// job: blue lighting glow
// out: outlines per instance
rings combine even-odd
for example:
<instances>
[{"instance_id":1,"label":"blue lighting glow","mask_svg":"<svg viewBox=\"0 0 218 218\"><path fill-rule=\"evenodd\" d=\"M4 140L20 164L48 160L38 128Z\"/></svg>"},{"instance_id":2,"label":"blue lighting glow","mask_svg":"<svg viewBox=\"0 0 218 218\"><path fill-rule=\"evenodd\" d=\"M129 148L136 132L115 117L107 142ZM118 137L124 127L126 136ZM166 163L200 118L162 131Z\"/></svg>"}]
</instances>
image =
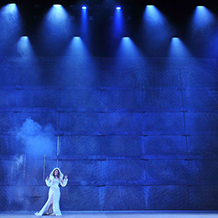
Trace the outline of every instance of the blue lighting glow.
<instances>
[{"instance_id":1,"label":"blue lighting glow","mask_svg":"<svg viewBox=\"0 0 218 218\"><path fill-rule=\"evenodd\" d=\"M123 16L122 10L116 8L114 16L114 31L113 31L115 38L120 38L123 34L124 25Z\"/></svg>"},{"instance_id":2,"label":"blue lighting glow","mask_svg":"<svg viewBox=\"0 0 218 218\"><path fill-rule=\"evenodd\" d=\"M75 40L79 40L81 44L82 42L82 40L80 36L74 36L73 38L73 42Z\"/></svg>"},{"instance_id":3,"label":"blue lighting glow","mask_svg":"<svg viewBox=\"0 0 218 218\"><path fill-rule=\"evenodd\" d=\"M5 13L9 14L7 13L13 13L18 12L18 9L16 4L14 3L10 3L12 4L8 4L1 9L1 12L7 14Z\"/></svg>"},{"instance_id":4,"label":"blue lighting glow","mask_svg":"<svg viewBox=\"0 0 218 218\"><path fill-rule=\"evenodd\" d=\"M193 22L193 27L196 28L205 26L209 24L214 20L214 17L212 13L204 6L197 6L194 13Z\"/></svg>"},{"instance_id":5,"label":"blue lighting glow","mask_svg":"<svg viewBox=\"0 0 218 218\"><path fill-rule=\"evenodd\" d=\"M53 22L57 22L59 18L60 19L65 19L66 17L66 12L63 6L59 4L54 4L56 5L53 5L51 9L49 11L47 15L47 19L48 19Z\"/></svg>"},{"instance_id":6,"label":"blue lighting glow","mask_svg":"<svg viewBox=\"0 0 218 218\"><path fill-rule=\"evenodd\" d=\"M144 17L146 22L152 22L150 21L154 22L159 23L157 24L163 23L164 18L159 10L153 5L147 5L145 9Z\"/></svg>"},{"instance_id":7,"label":"blue lighting glow","mask_svg":"<svg viewBox=\"0 0 218 218\"><path fill-rule=\"evenodd\" d=\"M60 66L65 66L66 70L64 74L65 74L66 78L70 78L66 81L70 86L81 87L90 87L93 83L95 80L96 71L97 69L95 65L95 61L94 61L88 57L90 57L89 50L88 50L86 45L84 42L84 38L77 35L73 37L66 48L65 52L64 52L60 62ZM69 57L73 57L73 62L71 58L66 58L66 56ZM72 78L73 80L69 79Z\"/></svg>"},{"instance_id":8,"label":"blue lighting glow","mask_svg":"<svg viewBox=\"0 0 218 218\"><path fill-rule=\"evenodd\" d=\"M190 54L188 50L180 39L181 38L175 37L173 37L171 41L169 53L169 57L173 58L176 57L174 58L183 57L190 57Z\"/></svg>"},{"instance_id":9,"label":"blue lighting glow","mask_svg":"<svg viewBox=\"0 0 218 218\"><path fill-rule=\"evenodd\" d=\"M21 56L28 56L33 54L33 53L29 39L29 37L27 36L22 36L19 41L18 40L17 47L18 51Z\"/></svg>"},{"instance_id":10,"label":"blue lighting glow","mask_svg":"<svg viewBox=\"0 0 218 218\"><path fill-rule=\"evenodd\" d=\"M21 40L28 40L28 36L23 36L22 35Z\"/></svg>"},{"instance_id":11,"label":"blue lighting glow","mask_svg":"<svg viewBox=\"0 0 218 218\"><path fill-rule=\"evenodd\" d=\"M45 19L41 22L40 31L40 35L41 33L40 39L42 46L48 47L53 52L59 51L63 48L62 43L63 43L71 38L71 32L73 28L73 22L71 22L71 17L63 6L63 5L56 4L51 7L44 18Z\"/></svg>"},{"instance_id":12,"label":"blue lighting glow","mask_svg":"<svg viewBox=\"0 0 218 218\"><path fill-rule=\"evenodd\" d=\"M82 57L86 57L88 56L88 52L86 47L81 37L77 36L73 37L65 53L66 56L71 56Z\"/></svg>"},{"instance_id":13,"label":"blue lighting glow","mask_svg":"<svg viewBox=\"0 0 218 218\"><path fill-rule=\"evenodd\" d=\"M132 57L132 58L140 56L140 53L137 47L134 43L130 37L124 36L126 37L122 37L118 51L117 55L120 57Z\"/></svg>"},{"instance_id":14,"label":"blue lighting glow","mask_svg":"<svg viewBox=\"0 0 218 218\"><path fill-rule=\"evenodd\" d=\"M117 5L116 10L121 10L121 8L122 7L118 6Z\"/></svg>"},{"instance_id":15,"label":"blue lighting glow","mask_svg":"<svg viewBox=\"0 0 218 218\"><path fill-rule=\"evenodd\" d=\"M62 30L66 32L67 34L67 30L64 29L69 28L70 24L69 19L70 21L70 19L66 11L63 6L58 4L59 5L54 4L48 12L46 16L45 24L46 26L46 31L48 31L48 30L54 33L57 32L61 32Z\"/></svg>"},{"instance_id":16,"label":"blue lighting glow","mask_svg":"<svg viewBox=\"0 0 218 218\"><path fill-rule=\"evenodd\" d=\"M88 11L86 9L88 8L85 6L82 7L81 20L81 33L80 33L83 38L88 38L88 33L87 35L88 29Z\"/></svg>"},{"instance_id":17,"label":"blue lighting glow","mask_svg":"<svg viewBox=\"0 0 218 218\"><path fill-rule=\"evenodd\" d=\"M1 8L0 9L0 41L5 43L2 43L3 47L5 45L6 47L9 43L7 42L11 42L20 36L22 27L22 24L18 8L16 4L12 3L13 4L8 4Z\"/></svg>"},{"instance_id":18,"label":"blue lighting glow","mask_svg":"<svg viewBox=\"0 0 218 218\"><path fill-rule=\"evenodd\" d=\"M57 7L62 7L62 5L60 4L55 4L52 6Z\"/></svg>"},{"instance_id":19,"label":"blue lighting glow","mask_svg":"<svg viewBox=\"0 0 218 218\"><path fill-rule=\"evenodd\" d=\"M144 43L147 43L149 47L150 46L156 49L163 43L166 43L166 39L167 41L172 35L172 27L160 10L155 6L153 5L147 5L145 8L144 15L143 13L142 28L143 34L149 39L147 40L151 40L150 42L148 41ZM155 39L155 41L157 42L153 43Z\"/></svg>"}]
</instances>

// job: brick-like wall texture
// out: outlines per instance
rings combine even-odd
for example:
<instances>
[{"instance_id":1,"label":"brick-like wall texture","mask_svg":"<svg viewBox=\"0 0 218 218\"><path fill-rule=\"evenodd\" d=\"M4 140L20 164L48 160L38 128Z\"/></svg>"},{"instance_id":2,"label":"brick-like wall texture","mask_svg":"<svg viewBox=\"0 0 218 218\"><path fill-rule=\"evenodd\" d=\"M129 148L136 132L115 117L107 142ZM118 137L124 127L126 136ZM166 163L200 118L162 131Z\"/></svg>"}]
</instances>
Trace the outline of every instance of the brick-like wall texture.
<instances>
[{"instance_id":1,"label":"brick-like wall texture","mask_svg":"<svg viewBox=\"0 0 218 218\"><path fill-rule=\"evenodd\" d=\"M39 211L47 199L48 189L44 181L54 167L59 166L64 174L69 174L69 183L65 188L61 188L61 210L165 210L210 209L215 211L218 207L218 84L217 59L199 59L193 58L185 59L151 58L119 58L45 57L32 58L28 57L0 57L0 172L0 210L28 210ZM27 132L25 136L28 142L20 139L19 135L27 118L37 125L44 138L38 138L37 132ZM52 131L47 131L48 125Z\"/></svg>"}]
</instances>

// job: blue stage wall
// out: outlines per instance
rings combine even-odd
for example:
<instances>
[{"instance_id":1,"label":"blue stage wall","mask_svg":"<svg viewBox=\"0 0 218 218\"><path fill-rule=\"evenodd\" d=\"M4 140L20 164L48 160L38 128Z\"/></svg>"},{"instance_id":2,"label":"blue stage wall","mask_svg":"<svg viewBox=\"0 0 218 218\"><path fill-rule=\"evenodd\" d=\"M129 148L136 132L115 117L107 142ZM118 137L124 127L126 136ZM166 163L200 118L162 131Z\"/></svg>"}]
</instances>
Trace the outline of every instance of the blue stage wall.
<instances>
[{"instance_id":1,"label":"blue stage wall","mask_svg":"<svg viewBox=\"0 0 218 218\"><path fill-rule=\"evenodd\" d=\"M39 211L47 199L48 190L44 181L54 167L59 166L64 174L69 174L69 183L65 188L61 188L61 210L185 210L189 209L198 210L216 210L218 206L218 148L217 144L218 136L218 84L217 59L191 59L145 58L93 58L66 57L58 58L40 57L35 59L27 57L0 57L0 64L0 173L0 210L28 210ZM25 142L19 138L23 125L28 117L43 133L37 142L38 132L25 133ZM48 124L53 131L47 131Z\"/></svg>"}]
</instances>

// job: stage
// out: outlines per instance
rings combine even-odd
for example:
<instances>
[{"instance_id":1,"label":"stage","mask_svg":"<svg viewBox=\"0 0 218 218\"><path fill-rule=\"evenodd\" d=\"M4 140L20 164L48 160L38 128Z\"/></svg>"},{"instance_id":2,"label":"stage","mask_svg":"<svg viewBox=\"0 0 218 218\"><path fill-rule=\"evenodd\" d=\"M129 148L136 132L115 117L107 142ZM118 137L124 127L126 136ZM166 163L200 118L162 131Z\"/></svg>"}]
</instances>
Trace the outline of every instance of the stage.
<instances>
[{"instance_id":1,"label":"stage","mask_svg":"<svg viewBox=\"0 0 218 218\"><path fill-rule=\"evenodd\" d=\"M218 218L218 211L63 211L63 216L61 217L70 218L121 218L169 218L213 218ZM14 218L25 217L25 218L36 217L33 212L29 212L24 211L20 212L0 212L0 217L10 218Z\"/></svg>"},{"instance_id":2,"label":"stage","mask_svg":"<svg viewBox=\"0 0 218 218\"><path fill-rule=\"evenodd\" d=\"M64 217L83 218L162 218L187 217L194 218L218 217L218 27L218 2L209 5L209 1L194 1L180 3L170 0L161 1L157 0L146 1L132 0L16 0L10 1L0 0L0 176L0 217L15 218L35 217L34 213L43 208L45 213L53 202L53 212L59 215L59 204ZM69 179L63 182L64 177Z\"/></svg>"}]
</instances>

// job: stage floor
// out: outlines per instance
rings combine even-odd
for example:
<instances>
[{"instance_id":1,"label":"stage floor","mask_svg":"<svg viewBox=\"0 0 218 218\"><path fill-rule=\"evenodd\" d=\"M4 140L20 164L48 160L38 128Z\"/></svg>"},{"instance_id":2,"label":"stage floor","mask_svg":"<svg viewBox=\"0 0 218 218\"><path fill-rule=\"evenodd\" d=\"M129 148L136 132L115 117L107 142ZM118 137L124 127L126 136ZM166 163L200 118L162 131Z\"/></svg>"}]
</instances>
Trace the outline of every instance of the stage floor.
<instances>
[{"instance_id":1,"label":"stage floor","mask_svg":"<svg viewBox=\"0 0 218 218\"><path fill-rule=\"evenodd\" d=\"M213 218L218 218L218 211L78 211L67 211L63 211L63 216L61 217L68 218ZM33 212L25 212L21 211L23 212L0 212L0 217L9 218L31 218L36 217ZM49 217L47 216L42 216L45 217Z\"/></svg>"}]
</instances>

